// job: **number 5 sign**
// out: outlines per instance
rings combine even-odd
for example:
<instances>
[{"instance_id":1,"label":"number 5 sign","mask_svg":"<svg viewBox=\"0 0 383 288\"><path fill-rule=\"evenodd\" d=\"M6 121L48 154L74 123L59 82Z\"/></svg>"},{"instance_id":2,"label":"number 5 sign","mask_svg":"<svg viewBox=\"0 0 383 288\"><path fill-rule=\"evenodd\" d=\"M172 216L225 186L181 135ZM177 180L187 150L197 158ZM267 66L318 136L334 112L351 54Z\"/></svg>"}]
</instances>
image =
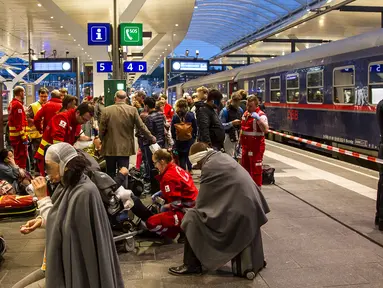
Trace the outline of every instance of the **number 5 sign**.
<instances>
[{"instance_id":1,"label":"number 5 sign","mask_svg":"<svg viewBox=\"0 0 383 288\"><path fill-rule=\"evenodd\" d=\"M141 23L121 23L119 29L120 27L120 45L123 46L142 46L143 44L143 24Z\"/></svg>"}]
</instances>

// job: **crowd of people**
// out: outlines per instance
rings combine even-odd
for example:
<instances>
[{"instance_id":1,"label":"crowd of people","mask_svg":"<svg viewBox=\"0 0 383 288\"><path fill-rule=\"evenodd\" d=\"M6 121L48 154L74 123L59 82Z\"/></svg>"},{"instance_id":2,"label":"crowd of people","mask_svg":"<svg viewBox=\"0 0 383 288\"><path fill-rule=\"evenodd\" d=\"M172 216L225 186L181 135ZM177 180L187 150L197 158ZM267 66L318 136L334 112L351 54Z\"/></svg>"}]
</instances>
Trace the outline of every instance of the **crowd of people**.
<instances>
[{"instance_id":1,"label":"crowd of people","mask_svg":"<svg viewBox=\"0 0 383 288\"><path fill-rule=\"evenodd\" d=\"M187 93L172 106L168 104L166 95L148 96L142 91L136 91L131 99L125 91L118 91L114 98L114 105L105 107L104 97L87 99L80 105L77 98L58 90L51 91L49 100L48 91L42 87L39 91L39 100L26 109L23 107L25 90L18 86L14 90L15 97L9 105L9 141L13 149L0 150L0 177L12 183L18 193L24 193L20 187L32 183L40 215L22 226L20 232L28 234L41 227L46 229L46 248L42 268L20 281L13 287L124 287L110 223L98 189L85 171L101 168L88 153L73 148L78 142L91 140L90 136L95 136L94 144L106 163L106 173L118 183L122 182L118 178L129 177L130 157L136 154L136 143L138 142L136 165L142 172L144 180L144 195L151 195L153 202L161 203L160 211L154 212L143 204L139 197L130 194L134 206L129 208L149 231L167 239L176 239L185 245L183 265L169 268L170 273L176 275L200 274L203 267L214 270L224 265L250 247L251 254L249 258L255 274L265 266L260 227L266 223L269 209L260 189L262 185L262 162L268 125L266 114L257 96L248 94L243 90L234 93L226 104L220 91L201 87L191 97ZM194 168L201 170L199 191L192 177ZM50 191L44 176L48 176L50 182L55 184L54 190Z\"/></svg>"}]
</instances>

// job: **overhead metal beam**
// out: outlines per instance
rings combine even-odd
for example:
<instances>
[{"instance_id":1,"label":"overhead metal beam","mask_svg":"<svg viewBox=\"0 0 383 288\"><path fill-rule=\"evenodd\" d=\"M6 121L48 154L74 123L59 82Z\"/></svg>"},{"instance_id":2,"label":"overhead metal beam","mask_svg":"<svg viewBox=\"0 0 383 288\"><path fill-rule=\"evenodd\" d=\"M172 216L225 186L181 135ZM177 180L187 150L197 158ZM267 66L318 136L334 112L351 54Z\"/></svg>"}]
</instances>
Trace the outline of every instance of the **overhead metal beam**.
<instances>
[{"instance_id":1,"label":"overhead metal beam","mask_svg":"<svg viewBox=\"0 0 383 288\"><path fill-rule=\"evenodd\" d=\"M383 7L379 6L357 6L353 5L351 6L343 6L339 8L339 11L344 12L359 12L376 13L381 13L381 28L383 28Z\"/></svg>"},{"instance_id":2,"label":"overhead metal beam","mask_svg":"<svg viewBox=\"0 0 383 288\"><path fill-rule=\"evenodd\" d=\"M365 12L382 13L383 11L383 7L381 6L358 6L352 5L350 6L343 6L338 9L339 11L344 12Z\"/></svg>"},{"instance_id":3,"label":"overhead metal beam","mask_svg":"<svg viewBox=\"0 0 383 288\"><path fill-rule=\"evenodd\" d=\"M263 42L266 43L327 43L331 42L331 40L313 39L264 39Z\"/></svg>"},{"instance_id":4,"label":"overhead metal beam","mask_svg":"<svg viewBox=\"0 0 383 288\"><path fill-rule=\"evenodd\" d=\"M265 58L270 58L275 57L278 55L264 54L229 54L231 55L227 55L223 57L234 58L243 58L248 57Z\"/></svg>"},{"instance_id":5,"label":"overhead metal beam","mask_svg":"<svg viewBox=\"0 0 383 288\"><path fill-rule=\"evenodd\" d=\"M43 81L49 74L50 73L46 73L41 76L35 81L32 83L36 85L41 83L41 81Z\"/></svg>"}]
</instances>

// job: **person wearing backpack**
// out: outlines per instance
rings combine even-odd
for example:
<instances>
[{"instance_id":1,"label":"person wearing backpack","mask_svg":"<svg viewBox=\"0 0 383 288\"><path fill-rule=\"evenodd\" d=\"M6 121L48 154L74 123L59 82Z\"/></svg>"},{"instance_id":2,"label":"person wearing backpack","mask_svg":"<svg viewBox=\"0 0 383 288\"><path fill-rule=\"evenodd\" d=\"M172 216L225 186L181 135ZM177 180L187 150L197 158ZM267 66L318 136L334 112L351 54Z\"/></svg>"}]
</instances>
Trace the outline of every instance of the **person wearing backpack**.
<instances>
[{"instance_id":1,"label":"person wearing backpack","mask_svg":"<svg viewBox=\"0 0 383 288\"><path fill-rule=\"evenodd\" d=\"M175 108L176 112L173 117L171 124L171 133L175 143L174 148L178 154L180 167L184 169L188 168L189 173L191 170L192 166L188 158L189 151L191 146L195 141L197 133L197 122L194 116L193 112L188 111L188 105L187 100L183 99L178 99L177 103Z\"/></svg>"}]
</instances>

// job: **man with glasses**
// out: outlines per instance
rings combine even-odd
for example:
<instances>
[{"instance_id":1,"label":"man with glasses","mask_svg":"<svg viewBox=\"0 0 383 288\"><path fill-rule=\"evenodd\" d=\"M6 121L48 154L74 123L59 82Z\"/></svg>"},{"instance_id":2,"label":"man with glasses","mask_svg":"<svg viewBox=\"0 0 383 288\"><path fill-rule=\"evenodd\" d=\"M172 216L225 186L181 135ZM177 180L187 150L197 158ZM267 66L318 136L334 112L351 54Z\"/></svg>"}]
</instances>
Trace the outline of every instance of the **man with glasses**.
<instances>
[{"instance_id":1,"label":"man with glasses","mask_svg":"<svg viewBox=\"0 0 383 288\"><path fill-rule=\"evenodd\" d=\"M44 167L44 156L45 146L55 144L61 142L66 142L72 145L76 142L79 137L81 130L81 125L86 123L91 120L94 114L94 107L89 103L83 103L75 109L71 109L65 112L60 113L53 117L51 121L46 128L44 132L40 146L35 155L38 162L39 170L42 176L45 176Z\"/></svg>"}]
</instances>

